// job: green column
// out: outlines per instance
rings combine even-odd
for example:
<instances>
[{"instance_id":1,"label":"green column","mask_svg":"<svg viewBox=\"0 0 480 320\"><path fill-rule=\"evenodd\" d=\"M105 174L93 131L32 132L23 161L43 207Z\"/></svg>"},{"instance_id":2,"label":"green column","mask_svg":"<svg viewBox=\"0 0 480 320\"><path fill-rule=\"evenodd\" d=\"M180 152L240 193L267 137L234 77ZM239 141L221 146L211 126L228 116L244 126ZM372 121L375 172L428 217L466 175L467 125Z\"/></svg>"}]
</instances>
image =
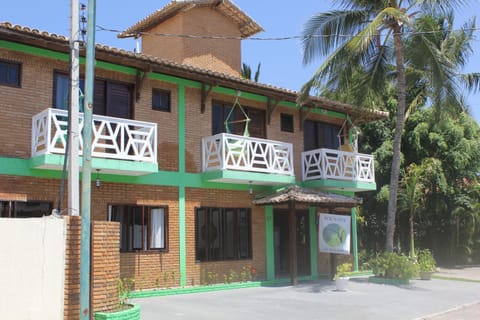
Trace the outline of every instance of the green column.
<instances>
[{"instance_id":1,"label":"green column","mask_svg":"<svg viewBox=\"0 0 480 320\"><path fill-rule=\"evenodd\" d=\"M273 211L273 206L265 206L265 233L266 255L266 280L275 280L275 267L274 244L274 234Z\"/></svg>"},{"instance_id":2,"label":"green column","mask_svg":"<svg viewBox=\"0 0 480 320\"><path fill-rule=\"evenodd\" d=\"M179 256L180 278L180 286L186 286L187 279L186 268L186 218L185 197L185 182L182 180L179 185L179 196L178 200L179 220ZM178 142L179 173L184 176L186 167L185 162L185 88L184 84L178 84Z\"/></svg>"},{"instance_id":3,"label":"green column","mask_svg":"<svg viewBox=\"0 0 480 320\"><path fill-rule=\"evenodd\" d=\"M351 209L351 213L352 235L352 243L353 263L353 271L358 271L358 250L357 229L357 221L356 217L357 217L356 213L356 209L355 207Z\"/></svg>"},{"instance_id":4,"label":"green column","mask_svg":"<svg viewBox=\"0 0 480 320\"><path fill-rule=\"evenodd\" d=\"M309 227L310 239L310 251L311 277L318 277L318 243L316 219L316 207L309 207L309 222L310 229Z\"/></svg>"}]
</instances>

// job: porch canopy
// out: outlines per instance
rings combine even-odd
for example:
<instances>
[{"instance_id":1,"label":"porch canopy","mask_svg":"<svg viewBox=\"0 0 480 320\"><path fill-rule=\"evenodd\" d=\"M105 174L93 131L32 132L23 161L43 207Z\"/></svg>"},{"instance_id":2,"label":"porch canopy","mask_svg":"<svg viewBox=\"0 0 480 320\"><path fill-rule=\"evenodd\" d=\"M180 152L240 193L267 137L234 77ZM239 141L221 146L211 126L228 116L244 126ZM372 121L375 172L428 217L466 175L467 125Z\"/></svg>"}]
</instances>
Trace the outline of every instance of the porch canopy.
<instances>
[{"instance_id":1,"label":"porch canopy","mask_svg":"<svg viewBox=\"0 0 480 320\"><path fill-rule=\"evenodd\" d=\"M252 202L256 205L265 205L288 204L289 210L289 248L291 285L297 285L297 261L296 238L296 228L295 205L297 202L310 205L320 205L323 207L343 207L352 208L357 205L362 203L362 200L357 198L352 198L345 196L331 193L321 192L315 190L304 188L296 185L292 185L279 190L275 193L259 197Z\"/></svg>"}]
</instances>

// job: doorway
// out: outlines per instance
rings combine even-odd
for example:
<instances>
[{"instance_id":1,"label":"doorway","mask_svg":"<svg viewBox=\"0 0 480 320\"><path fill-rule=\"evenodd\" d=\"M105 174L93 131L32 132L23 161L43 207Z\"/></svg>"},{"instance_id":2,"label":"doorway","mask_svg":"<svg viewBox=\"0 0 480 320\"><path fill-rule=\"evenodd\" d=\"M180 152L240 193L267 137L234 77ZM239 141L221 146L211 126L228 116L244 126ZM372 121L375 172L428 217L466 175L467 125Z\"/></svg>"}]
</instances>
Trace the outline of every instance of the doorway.
<instances>
[{"instance_id":1,"label":"doorway","mask_svg":"<svg viewBox=\"0 0 480 320\"><path fill-rule=\"evenodd\" d=\"M276 209L274 212L274 245L275 267L275 274L277 278L287 277L290 273L289 244L289 235L288 210L284 209ZM308 276L311 274L310 253L309 215L307 210L296 210L296 231L297 235L296 239L297 257L297 272L298 276Z\"/></svg>"}]
</instances>

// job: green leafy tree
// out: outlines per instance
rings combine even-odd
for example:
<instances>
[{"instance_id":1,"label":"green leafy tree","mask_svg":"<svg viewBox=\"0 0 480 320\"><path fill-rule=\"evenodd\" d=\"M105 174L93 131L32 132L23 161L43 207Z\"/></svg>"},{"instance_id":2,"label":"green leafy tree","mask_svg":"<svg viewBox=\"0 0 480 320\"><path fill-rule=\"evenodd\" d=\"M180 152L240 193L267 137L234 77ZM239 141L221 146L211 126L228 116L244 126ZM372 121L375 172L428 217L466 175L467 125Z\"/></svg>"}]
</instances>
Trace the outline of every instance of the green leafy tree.
<instances>
[{"instance_id":1,"label":"green leafy tree","mask_svg":"<svg viewBox=\"0 0 480 320\"><path fill-rule=\"evenodd\" d=\"M391 170L386 235L386 251L393 251L393 246L396 222L398 184L400 175L402 135L404 126L407 103L407 85L404 38L408 36L409 31L418 12L433 12L437 11L448 12L456 6L466 2L461 0L408 0L404 1L386 0L336 0L341 9L315 15L308 20L303 31L303 48L304 62L309 63L319 56L328 56L309 81L302 87L300 101L307 96L312 88L330 91L354 92L359 105L367 105L385 91L388 75L394 71L396 79L397 103L394 137L392 145L393 151ZM352 76L358 73L362 74L362 82L352 82ZM390 69L392 57L394 62L394 70Z\"/></svg>"},{"instance_id":2,"label":"green leafy tree","mask_svg":"<svg viewBox=\"0 0 480 320\"><path fill-rule=\"evenodd\" d=\"M415 214L423 209L428 194L435 192L443 193L446 189L446 180L443 174L442 164L440 160L433 158L425 158L420 165L413 163L408 167L400 183L399 196L399 206L400 212L409 212L410 248L410 257L415 258L415 244L414 222Z\"/></svg>"}]
</instances>

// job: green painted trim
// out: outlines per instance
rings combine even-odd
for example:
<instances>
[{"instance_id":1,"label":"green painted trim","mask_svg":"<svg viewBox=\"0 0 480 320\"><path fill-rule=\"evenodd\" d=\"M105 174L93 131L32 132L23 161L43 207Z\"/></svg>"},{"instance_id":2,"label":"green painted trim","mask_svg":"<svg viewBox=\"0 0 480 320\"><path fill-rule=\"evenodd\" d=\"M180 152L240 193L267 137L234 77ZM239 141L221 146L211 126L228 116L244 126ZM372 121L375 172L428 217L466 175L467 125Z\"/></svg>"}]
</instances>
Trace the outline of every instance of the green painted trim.
<instances>
[{"instance_id":1,"label":"green painted trim","mask_svg":"<svg viewBox=\"0 0 480 320\"><path fill-rule=\"evenodd\" d=\"M95 319L98 320L140 320L141 316L140 305L136 304L132 304L132 307L121 311L105 312L95 312Z\"/></svg>"},{"instance_id":2,"label":"green painted trim","mask_svg":"<svg viewBox=\"0 0 480 320\"><path fill-rule=\"evenodd\" d=\"M268 204L265 208L265 239L266 257L265 255L266 263L266 279L269 281L275 279L275 271L274 238L274 223L273 206Z\"/></svg>"},{"instance_id":3,"label":"green painted trim","mask_svg":"<svg viewBox=\"0 0 480 320\"><path fill-rule=\"evenodd\" d=\"M353 270L354 272L358 272L358 261L359 263L358 254L358 246L357 225L357 216L356 207L351 208L351 218L352 232L351 230L352 236L352 243L353 263Z\"/></svg>"},{"instance_id":4,"label":"green painted trim","mask_svg":"<svg viewBox=\"0 0 480 320\"><path fill-rule=\"evenodd\" d=\"M320 179L316 180L309 180L303 182L303 186L309 188L319 188L335 190L355 192L370 191L376 190L376 183L356 182L339 180L327 179Z\"/></svg>"},{"instance_id":5,"label":"green painted trim","mask_svg":"<svg viewBox=\"0 0 480 320\"><path fill-rule=\"evenodd\" d=\"M97 168L101 170L109 170L128 171L135 172L143 174L154 173L158 172L158 165L155 163L151 163L135 161L129 161L112 159L100 158L92 158L92 167ZM62 168L64 159L64 155L52 154L47 154L34 157L29 160L31 168L33 169L41 167L56 167L60 169ZM83 157L79 157L79 166L82 167L83 161Z\"/></svg>"},{"instance_id":6,"label":"green painted trim","mask_svg":"<svg viewBox=\"0 0 480 320\"><path fill-rule=\"evenodd\" d=\"M243 98L260 102L262 102L266 103L268 99L267 97L262 95L249 93L247 92L241 92L241 98ZM213 88L213 92L232 96L236 96L237 94L237 90L229 88L217 86Z\"/></svg>"},{"instance_id":7,"label":"green painted trim","mask_svg":"<svg viewBox=\"0 0 480 320\"><path fill-rule=\"evenodd\" d=\"M162 81L175 84L183 85L189 87L200 89L201 87L201 83L196 81L191 80L178 77L164 74L156 73L151 72L151 73L146 74L149 79Z\"/></svg>"},{"instance_id":8,"label":"green painted trim","mask_svg":"<svg viewBox=\"0 0 480 320\"><path fill-rule=\"evenodd\" d=\"M432 274L432 278L441 280L458 281L467 282L480 283L480 280L465 278L459 277L445 276Z\"/></svg>"},{"instance_id":9,"label":"green painted trim","mask_svg":"<svg viewBox=\"0 0 480 320\"><path fill-rule=\"evenodd\" d=\"M295 183L295 176L282 175L276 174L259 173L249 172L245 172L230 170L217 170L203 173L203 179L206 181L213 181L221 179L229 179L245 181L248 185L248 181L261 181L267 183L271 183L283 185L286 184L291 184Z\"/></svg>"},{"instance_id":10,"label":"green painted trim","mask_svg":"<svg viewBox=\"0 0 480 320\"><path fill-rule=\"evenodd\" d=\"M0 48L8 49L11 50L43 57L51 58L56 59L63 61L69 61L69 55L65 53L62 53L47 49L40 48L28 45L18 43L4 40L0 40Z\"/></svg>"},{"instance_id":11,"label":"green painted trim","mask_svg":"<svg viewBox=\"0 0 480 320\"><path fill-rule=\"evenodd\" d=\"M310 244L310 260L311 276L318 277L318 245L317 226L316 207L309 207L309 222Z\"/></svg>"},{"instance_id":12,"label":"green painted trim","mask_svg":"<svg viewBox=\"0 0 480 320\"><path fill-rule=\"evenodd\" d=\"M130 298L146 298L159 296L163 296L183 294L197 293L217 291L237 289L246 288L258 287L262 286L262 282L258 281L253 281L251 282L244 282L228 284L217 284L205 286L185 287L169 289L147 290L130 292L128 296Z\"/></svg>"}]
</instances>

